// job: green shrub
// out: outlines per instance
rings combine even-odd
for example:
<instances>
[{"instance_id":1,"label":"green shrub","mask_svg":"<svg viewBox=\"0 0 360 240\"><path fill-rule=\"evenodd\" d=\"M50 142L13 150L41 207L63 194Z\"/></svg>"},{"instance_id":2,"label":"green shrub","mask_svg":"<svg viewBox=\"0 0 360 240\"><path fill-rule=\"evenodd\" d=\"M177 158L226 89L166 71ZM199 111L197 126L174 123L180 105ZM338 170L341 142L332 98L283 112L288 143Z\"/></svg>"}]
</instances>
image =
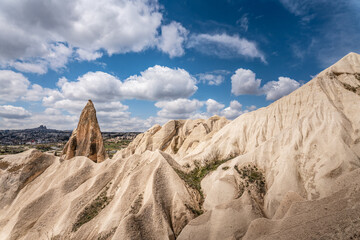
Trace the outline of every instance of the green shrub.
<instances>
[{"instance_id":1,"label":"green shrub","mask_svg":"<svg viewBox=\"0 0 360 240\"><path fill-rule=\"evenodd\" d=\"M263 196L266 192L266 187L265 178L262 172L255 166L253 166L249 164L248 166L243 166L240 170L236 164L233 168L239 173L241 178L245 181L246 187L247 188L251 185L255 185L259 193ZM248 191L250 191L249 188Z\"/></svg>"},{"instance_id":2,"label":"green shrub","mask_svg":"<svg viewBox=\"0 0 360 240\"><path fill-rule=\"evenodd\" d=\"M222 164L227 161L231 159L232 158L230 158L223 160L219 160L218 158L219 154L211 154L207 160L208 164L202 166L197 162L195 162L195 167L192 171L188 172L188 173L181 170L174 168L175 171L181 179L185 182L187 186L195 190L199 193L200 197L200 206L201 208L204 200L204 196L201 187L201 182L206 175L215 170ZM187 207L197 216L203 213L203 211L201 210L191 209L188 205Z\"/></svg>"}]
</instances>

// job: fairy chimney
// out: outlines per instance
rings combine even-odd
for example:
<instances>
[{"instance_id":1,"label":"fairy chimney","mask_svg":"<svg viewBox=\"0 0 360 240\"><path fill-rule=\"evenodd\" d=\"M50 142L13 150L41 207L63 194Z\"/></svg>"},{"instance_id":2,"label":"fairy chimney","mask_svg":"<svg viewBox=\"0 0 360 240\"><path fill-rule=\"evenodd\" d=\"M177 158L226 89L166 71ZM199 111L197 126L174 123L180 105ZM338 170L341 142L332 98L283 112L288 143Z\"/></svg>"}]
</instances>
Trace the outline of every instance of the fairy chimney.
<instances>
[{"instance_id":1,"label":"fairy chimney","mask_svg":"<svg viewBox=\"0 0 360 240\"><path fill-rule=\"evenodd\" d=\"M61 159L66 160L70 159L76 156L83 156L87 157L93 161L98 163L104 161L106 158L106 154L100 129L97 119L96 115L96 111L94 106L91 100L88 100L88 103L82 111L77 128L73 131L71 136L69 140L66 144L61 155Z\"/></svg>"}]
</instances>

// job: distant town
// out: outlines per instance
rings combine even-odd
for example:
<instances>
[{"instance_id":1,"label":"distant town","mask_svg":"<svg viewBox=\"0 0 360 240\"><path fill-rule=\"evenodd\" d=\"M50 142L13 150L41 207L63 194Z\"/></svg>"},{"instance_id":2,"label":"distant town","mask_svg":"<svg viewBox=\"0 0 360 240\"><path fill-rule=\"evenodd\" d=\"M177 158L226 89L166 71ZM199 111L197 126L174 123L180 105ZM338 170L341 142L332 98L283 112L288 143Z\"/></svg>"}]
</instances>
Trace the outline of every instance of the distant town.
<instances>
[{"instance_id":1,"label":"distant town","mask_svg":"<svg viewBox=\"0 0 360 240\"><path fill-rule=\"evenodd\" d=\"M25 151L31 148L35 148L41 151L51 153L58 155L60 154L65 144L70 138L72 131L68 130L62 130L48 129L45 125L41 125L37 128L20 130L0 130L0 155L15 154ZM128 144L141 132L102 132L105 149L109 157L111 157L119 150L128 146Z\"/></svg>"},{"instance_id":2,"label":"distant town","mask_svg":"<svg viewBox=\"0 0 360 240\"><path fill-rule=\"evenodd\" d=\"M42 125L37 128L20 130L0 130L0 145L32 145L54 143L60 143L68 141L72 131L66 130L62 130L48 129L46 126ZM115 141L120 140L133 140L140 132L104 132L102 133L104 141L105 140Z\"/></svg>"}]
</instances>

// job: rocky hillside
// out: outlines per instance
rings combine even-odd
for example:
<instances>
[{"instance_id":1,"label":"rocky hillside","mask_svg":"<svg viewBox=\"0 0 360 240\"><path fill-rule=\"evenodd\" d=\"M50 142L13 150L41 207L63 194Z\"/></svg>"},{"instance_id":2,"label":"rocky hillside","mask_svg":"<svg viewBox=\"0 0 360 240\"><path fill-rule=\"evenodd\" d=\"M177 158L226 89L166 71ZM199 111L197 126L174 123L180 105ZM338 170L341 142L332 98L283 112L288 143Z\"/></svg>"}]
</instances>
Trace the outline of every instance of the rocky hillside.
<instances>
[{"instance_id":1,"label":"rocky hillside","mask_svg":"<svg viewBox=\"0 0 360 240\"><path fill-rule=\"evenodd\" d=\"M0 160L0 239L356 239L360 237L360 54L350 53L334 65L320 73L312 80L294 92L266 107L243 115L232 121L215 116L207 120L170 121L162 127L157 125L137 137L127 148L120 151L111 159L100 162L78 154L63 161L56 157L32 150L16 155L6 157ZM90 149L93 142L100 147L103 141L94 134L81 148Z\"/></svg>"}]
</instances>

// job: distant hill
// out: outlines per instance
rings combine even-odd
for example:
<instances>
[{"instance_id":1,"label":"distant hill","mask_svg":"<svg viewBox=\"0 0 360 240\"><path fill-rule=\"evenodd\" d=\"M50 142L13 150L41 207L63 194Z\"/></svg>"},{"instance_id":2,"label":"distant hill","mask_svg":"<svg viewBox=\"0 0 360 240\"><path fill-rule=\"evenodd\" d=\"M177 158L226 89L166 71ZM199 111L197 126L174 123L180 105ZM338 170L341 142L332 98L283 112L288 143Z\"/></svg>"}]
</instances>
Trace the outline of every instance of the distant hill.
<instances>
[{"instance_id":1,"label":"distant hill","mask_svg":"<svg viewBox=\"0 0 360 240\"><path fill-rule=\"evenodd\" d=\"M49 129L44 125L40 125L39 127L30 129L12 130L0 130L0 145L12 145L33 144L54 143L63 142L67 141L71 135L72 131L70 130L63 130ZM140 132L103 132L102 134L104 139L114 138L118 137L128 139L133 139Z\"/></svg>"}]
</instances>

